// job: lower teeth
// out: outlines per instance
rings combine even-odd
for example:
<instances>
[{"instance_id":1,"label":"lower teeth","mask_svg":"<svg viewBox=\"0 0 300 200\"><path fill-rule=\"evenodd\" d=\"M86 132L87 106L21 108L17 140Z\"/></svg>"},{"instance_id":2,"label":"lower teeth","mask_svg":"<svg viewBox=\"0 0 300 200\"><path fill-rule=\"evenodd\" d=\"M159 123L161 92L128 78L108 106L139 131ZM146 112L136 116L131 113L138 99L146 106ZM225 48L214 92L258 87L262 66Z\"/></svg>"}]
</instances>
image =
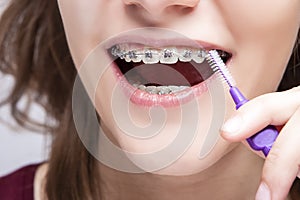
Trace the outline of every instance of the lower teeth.
<instances>
[{"instance_id":1,"label":"lower teeth","mask_svg":"<svg viewBox=\"0 0 300 200\"><path fill-rule=\"evenodd\" d=\"M143 91L145 91L151 94L156 94L160 95L169 94L173 94L184 90L191 87L187 86L148 86L136 84L133 84L134 87Z\"/></svg>"}]
</instances>

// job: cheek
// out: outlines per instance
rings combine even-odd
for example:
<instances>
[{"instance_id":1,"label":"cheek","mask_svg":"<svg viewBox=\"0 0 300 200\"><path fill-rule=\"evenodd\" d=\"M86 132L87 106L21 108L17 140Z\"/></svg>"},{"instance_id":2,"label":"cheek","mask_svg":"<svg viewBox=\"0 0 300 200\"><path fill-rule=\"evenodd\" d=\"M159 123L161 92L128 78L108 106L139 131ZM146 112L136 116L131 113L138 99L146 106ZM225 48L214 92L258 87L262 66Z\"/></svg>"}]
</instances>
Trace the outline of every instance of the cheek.
<instances>
[{"instance_id":1,"label":"cheek","mask_svg":"<svg viewBox=\"0 0 300 200\"><path fill-rule=\"evenodd\" d=\"M296 0L288 0L284 1L280 0L274 0L260 1L256 0L252 1L237 1L229 0L221 7L222 11L221 11L226 21L228 27L235 40L237 48L245 48L247 47L252 48L253 52L260 49L267 50L273 50L274 58L279 57L287 57L289 54L295 42L300 23L300 1Z\"/></svg>"},{"instance_id":2,"label":"cheek","mask_svg":"<svg viewBox=\"0 0 300 200\"><path fill-rule=\"evenodd\" d=\"M107 6L105 5L105 1L99 0L79 1L81 0L62 0L58 2L60 11L62 18L65 31L70 49L76 66L80 66L85 58L90 52L93 49L104 39L104 34L103 28L107 19Z\"/></svg>"},{"instance_id":3,"label":"cheek","mask_svg":"<svg viewBox=\"0 0 300 200\"><path fill-rule=\"evenodd\" d=\"M242 41L245 36L260 37L265 37L262 39L267 39L271 37L289 37L287 34L290 32L294 32L295 28L299 28L300 12L300 1L296 0L272 0L260 1L256 0L252 1L243 1L229 0L224 3L219 3L219 7L222 13L222 15L226 20L228 27L234 35L237 42Z\"/></svg>"},{"instance_id":4,"label":"cheek","mask_svg":"<svg viewBox=\"0 0 300 200\"><path fill-rule=\"evenodd\" d=\"M292 51L297 35L299 28L300 1L293 0L285 1L278 0L266 1L238 1L230 0L225 3L220 1L219 6L220 11L224 17L227 26L230 31L235 43L237 54L230 66L232 67L233 76L237 79L238 87L239 85L249 98L268 92L276 90Z\"/></svg>"}]
</instances>

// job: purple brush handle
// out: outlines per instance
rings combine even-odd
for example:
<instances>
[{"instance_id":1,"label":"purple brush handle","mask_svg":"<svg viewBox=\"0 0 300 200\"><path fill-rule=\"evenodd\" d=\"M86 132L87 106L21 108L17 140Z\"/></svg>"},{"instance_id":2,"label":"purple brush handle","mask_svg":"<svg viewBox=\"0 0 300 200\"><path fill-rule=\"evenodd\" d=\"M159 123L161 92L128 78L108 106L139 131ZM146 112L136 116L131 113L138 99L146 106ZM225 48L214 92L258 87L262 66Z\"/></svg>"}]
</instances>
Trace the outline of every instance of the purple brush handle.
<instances>
[{"instance_id":1,"label":"purple brush handle","mask_svg":"<svg viewBox=\"0 0 300 200\"><path fill-rule=\"evenodd\" d=\"M268 125L268 126L254 135L246 139L251 148L254 150L263 152L266 157L272 147L272 146L278 135L278 132L274 125ZM235 87L231 87L230 89L230 93L236 105L236 109L238 109L243 105L248 102L248 101L239 90L239 89Z\"/></svg>"}]
</instances>

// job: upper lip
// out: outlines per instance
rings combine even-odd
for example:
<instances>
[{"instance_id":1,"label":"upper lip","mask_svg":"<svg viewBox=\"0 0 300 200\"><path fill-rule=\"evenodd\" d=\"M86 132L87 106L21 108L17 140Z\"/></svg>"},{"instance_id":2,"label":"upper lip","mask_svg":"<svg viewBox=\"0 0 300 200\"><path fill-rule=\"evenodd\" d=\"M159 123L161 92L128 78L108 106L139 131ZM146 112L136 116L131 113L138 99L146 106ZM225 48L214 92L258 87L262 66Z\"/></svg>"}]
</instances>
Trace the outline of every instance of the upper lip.
<instances>
[{"instance_id":1,"label":"upper lip","mask_svg":"<svg viewBox=\"0 0 300 200\"><path fill-rule=\"evenodd\" d=\"M122 33L118 35L107 40L104 46L107 50L114 46L119 44L128 43L132 43L141 44L148 47L159 48L175 46L181 46L195 48L200 48L208 51L213 49L220 50L227 52L232 54L232 50L221 45L215 44L212 42L201 40L189 39L183 36L181 37L177 34L172 34L168 31L158 29L158 31L149 31L142 29L144 30L133 31Z\"/></svg>"}]
</instances>

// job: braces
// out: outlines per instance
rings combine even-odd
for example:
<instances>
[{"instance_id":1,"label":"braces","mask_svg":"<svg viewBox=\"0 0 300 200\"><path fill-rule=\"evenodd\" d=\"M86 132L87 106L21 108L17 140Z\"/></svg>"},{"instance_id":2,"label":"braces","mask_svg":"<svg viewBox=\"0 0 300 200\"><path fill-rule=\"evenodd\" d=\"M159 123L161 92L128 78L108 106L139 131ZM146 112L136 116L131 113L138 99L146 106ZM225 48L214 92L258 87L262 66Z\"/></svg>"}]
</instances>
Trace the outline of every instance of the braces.
<instances>
[{"instance_id":1,"label":"braces","mask_svg":"<svg viewBox=\"0 0 300 200\"><path fill-rule=\"evenodd\" d=\"M147 86L140 84L133 84L134 87L141 90L145 91L151 94L165 95L166 94L174 94L178 92L180 92L186 89L190 88L190 86L171 86Z\"/></svg>"},{"instance_id":2,"label":"braces","mask_svg":"<svg viewBox=\"0 0 300 200\"><path fill-rule=\"evenodd\" d=\"M157 51L159 50L145 49L143 53L136 50L132 50L126 51L121 49L119 45L116 45L111 48L111 54L122 59L126 59L127 56L130 59L137 59L140 55L140 57L144 56L145 58L150 59L154 57L152 56L158 56L162 58L168 59L174 57L172 56L177 56L178 58L182 57L189 60L185 61L188 62L193 58L193 51L188 49L184 49L182 53L183 54L178 53L176 50L165 48L163 50ZM196 50L195 53L197 61L201 63L205 58L207 54L208 53L204 50Z\"/></svg>"}]
</instances>

